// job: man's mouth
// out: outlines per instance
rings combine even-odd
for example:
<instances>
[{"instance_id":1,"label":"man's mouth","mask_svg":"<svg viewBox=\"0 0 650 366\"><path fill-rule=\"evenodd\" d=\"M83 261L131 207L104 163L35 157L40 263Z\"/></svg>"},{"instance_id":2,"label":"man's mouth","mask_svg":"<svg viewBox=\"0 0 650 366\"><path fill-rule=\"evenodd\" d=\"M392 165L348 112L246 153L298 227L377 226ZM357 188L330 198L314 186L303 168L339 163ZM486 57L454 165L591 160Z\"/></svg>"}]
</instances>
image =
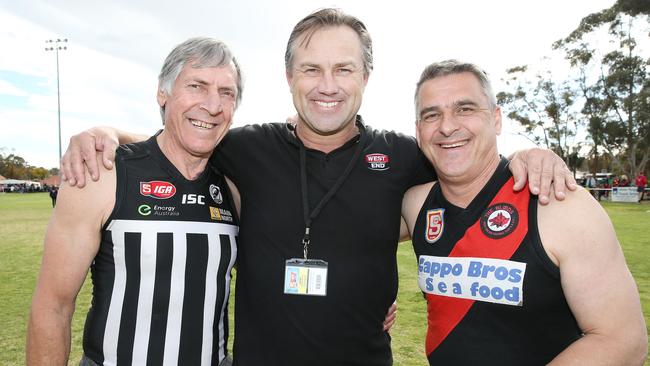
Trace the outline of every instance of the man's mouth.
<instances>
[{"instance_id":1,"label":"man's mouth","mask_svg":"<svg viewBox=\"0 0 650 366\"><path fill-rule=\"evenodd\" d=\"M204 129L211 129L215 127L217 125L208 123L198 120L193 119L189 119L190 122L193 126Z\"/></svg>"},{"instance_id":2,"label":"man's mouth","mask_svg":"<svg viewBox=\"0 0 650 366\"><path fill-rule=\"evenodd\" d=\"M464 141L460 141L451 143L440 143L439 146L444 149L447 149L461 147L467 144L468 142L468 140L462 140Z\"/></svg>"},{"instance_id":3,"label":"man's mouth","mask_svg":"<svg viewBox=\"0 0 650 366\"><path fill-rule=\"evenodd\" d=\"M337 101L333 102L315 101L315 103L321 107L328 108L332 108L336 106L339 102Z\"/></svg>"}]
</instances>

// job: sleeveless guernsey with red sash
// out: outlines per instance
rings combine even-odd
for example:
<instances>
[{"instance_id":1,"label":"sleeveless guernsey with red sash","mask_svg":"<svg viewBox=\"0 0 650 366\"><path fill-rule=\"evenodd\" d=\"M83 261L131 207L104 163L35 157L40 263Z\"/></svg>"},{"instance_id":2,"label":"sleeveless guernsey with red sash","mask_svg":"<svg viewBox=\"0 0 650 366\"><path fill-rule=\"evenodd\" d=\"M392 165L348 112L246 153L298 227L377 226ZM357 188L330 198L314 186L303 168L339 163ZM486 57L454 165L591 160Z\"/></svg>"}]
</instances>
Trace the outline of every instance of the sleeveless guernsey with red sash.
<instances>
[{"instance_id":1,"label":"sleeveless guernsey with red sash","mask_svg":"<svg viewBox=\"0 0 650 366\"><path fill-rule=\"evenodd\" d=\"M513 181L506 162L503 158L495 173L483 189L465 209L454 206L445 199L438 185L434 185L419 214L414 228L413 245L418 258L419 284L427 299L428 321L426 351L430 365L462 364L501 365L534 365L547 363L574 341L581 337L581 332L567 304L561 287L559 269L548 257L540 241L537 226L537 198L526 189L513 193Z\"/></svg>"}]
</instances>

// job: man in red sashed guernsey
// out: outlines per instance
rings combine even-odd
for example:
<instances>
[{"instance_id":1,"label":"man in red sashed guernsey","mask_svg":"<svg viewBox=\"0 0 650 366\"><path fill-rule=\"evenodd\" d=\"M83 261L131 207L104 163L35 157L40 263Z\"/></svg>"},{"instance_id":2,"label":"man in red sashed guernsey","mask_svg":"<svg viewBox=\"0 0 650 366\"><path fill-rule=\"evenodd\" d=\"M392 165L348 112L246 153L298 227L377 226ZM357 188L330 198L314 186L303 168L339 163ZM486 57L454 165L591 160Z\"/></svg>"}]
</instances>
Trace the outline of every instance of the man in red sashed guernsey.
<instances>
[{"instance_id":1,"label":"man in red sashed guernsey","mask_svg":"<svg viewBox=\"0 0 650 366\"><path fill-rule=\"evenodd\" d=\"M643 199L645 188L647 184L647 179L644 173L645 172L640 172L638 176L637 176L635 180L635 184L637 188L638 196L638 204L639 202L640 204Z\"/></svg>"},{"instance_id":2,"label":"man in red sashed guernsey","mask_svg":"<svg viewBox=\"0 0 650 366\"><path fill-rule=\"evenodd\" d=\"M474 65L450 60L429 65L422 74L416 90L417 140L422 151L435 166L440 181L414 187L406 193L403 204L403 213L418 257L419 285L426 297L428 305L427 357L431 365L466 364L505 365L577 364L640 365L646 359L647 337L638 292L608 217L596 201L584 190L570 192L562 204L553 199L547 206L538 205L538 198L526 189L514 193L507 161L498 154L496 140L501 128L501 113L486 75Z\"/></svg>"}]
</instances>

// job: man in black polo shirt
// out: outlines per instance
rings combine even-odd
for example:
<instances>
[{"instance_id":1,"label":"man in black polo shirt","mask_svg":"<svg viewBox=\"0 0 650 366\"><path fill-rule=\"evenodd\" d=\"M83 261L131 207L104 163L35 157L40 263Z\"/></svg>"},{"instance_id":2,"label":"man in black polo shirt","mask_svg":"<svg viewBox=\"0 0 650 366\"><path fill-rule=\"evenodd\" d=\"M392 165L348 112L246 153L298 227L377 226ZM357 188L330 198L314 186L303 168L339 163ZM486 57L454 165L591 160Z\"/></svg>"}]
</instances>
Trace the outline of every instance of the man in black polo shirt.
<instances>
[{"instance_id":1,"label":"man in black polo shirt","mask_svg":"<svg viewBox=\"0 0 650 366\"><path fill-rule=\"evenodd\" d=\"M397 292L396 250L400 235L400 212L402 195L409 187L433 178L432 171L420 153L414 139L394 132L377 131L364 124L358 113L366 83L372 68L372 50L370 37L362 21L335 9L323 9L307 16L296 25L289 39L285 56L286 74L298 116L295 124L277 123L248 126L231 131L215 151L211 161L234 182L241 194L241 215L237 273L234 360L237 365L391 365L390 336L382 329L382 321ZM79 144L90 155L96 142L89 132L77 138L72 155L79 155ZM65 176L73 178L70 161L63 162ZM564 172L559 178L564 191ZM530 155L528 163L541 158ZM139 137L128 135L123 142Z\"/></svg>"}]
</instances>

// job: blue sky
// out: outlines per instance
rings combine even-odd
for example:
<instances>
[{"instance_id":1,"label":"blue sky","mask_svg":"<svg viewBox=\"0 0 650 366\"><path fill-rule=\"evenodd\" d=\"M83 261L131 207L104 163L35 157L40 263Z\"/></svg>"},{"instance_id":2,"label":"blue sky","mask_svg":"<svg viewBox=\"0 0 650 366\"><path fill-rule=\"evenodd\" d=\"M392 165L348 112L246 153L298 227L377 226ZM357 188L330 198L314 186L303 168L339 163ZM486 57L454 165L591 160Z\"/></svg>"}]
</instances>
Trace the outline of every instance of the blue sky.
<instances>
[{"instance_id":1,"label":"blue sky","mask_svg":"<svg viewBox=\"0 0 650 366\"><path fill-rule=\"evenodd\" d=\"M583 16L610 6L615 0L566 1L552 0L536 2L522 0L468 1L416 1L382 2L363 0L326 2L313 0L268 2L264 0L227 2L187 0L182 2L166 0L153 1L37 0L20 1L0 0L0 147L3 153L14 153L23 157L33 166L58 167L58 145L55 54L44 50L48 38L69 38L68 49L60 53L61 105L63 149L71 135L95 125L108 125L150 135L161 125L155 98L158 71L165 56L174 46L189 37L202 35L220 38L230 45L241 64L245 77L244 100L235 116L235 125L283 120L293 113L290 94L284 77L283 56L287 38L294 24L310 12L321 7L336 6L360 18L370 30L374 44L375 68L367 87L361 112L367 123L374 127L414 134L412 94L421 69L432 61L453 58L474 62L490 72L496 91L507 67L539 63L542 57L551 54L550 44L576 27ZM514 135L517 126L507 123L499 145L503 153L527 145L527 140Z\"/></svg>"}]
</instances>

